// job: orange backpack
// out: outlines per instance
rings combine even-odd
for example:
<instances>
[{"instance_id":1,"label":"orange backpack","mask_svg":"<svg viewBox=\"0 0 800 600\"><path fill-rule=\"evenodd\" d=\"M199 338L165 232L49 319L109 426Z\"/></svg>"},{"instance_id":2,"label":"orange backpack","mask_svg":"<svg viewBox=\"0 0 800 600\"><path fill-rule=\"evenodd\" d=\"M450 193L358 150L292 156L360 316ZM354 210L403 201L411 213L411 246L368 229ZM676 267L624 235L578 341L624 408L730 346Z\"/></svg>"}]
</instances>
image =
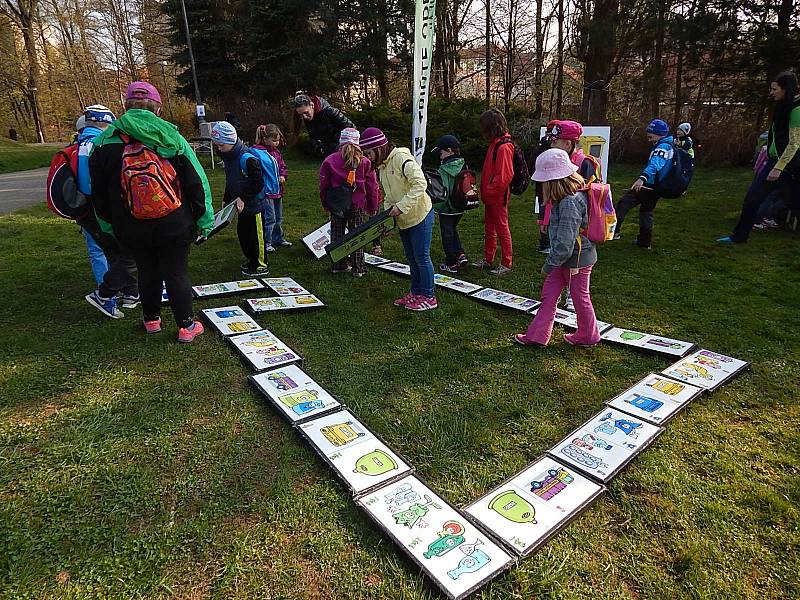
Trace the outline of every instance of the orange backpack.
<instances>
[{"instance_id":1,"label":"orange backpack","mask_svg":"<svg viewBox=\"0 0 800 600\"><path fill-rule=\"evenodd\" d=\"M121 180L122 197L129 211L134 218L141 220L157 219L166 216L181 206L180 193L180 183L175 169L168 161L141 143L126 136L121 137L125 145L122 157Z\"/></svg>"}]
</instances>

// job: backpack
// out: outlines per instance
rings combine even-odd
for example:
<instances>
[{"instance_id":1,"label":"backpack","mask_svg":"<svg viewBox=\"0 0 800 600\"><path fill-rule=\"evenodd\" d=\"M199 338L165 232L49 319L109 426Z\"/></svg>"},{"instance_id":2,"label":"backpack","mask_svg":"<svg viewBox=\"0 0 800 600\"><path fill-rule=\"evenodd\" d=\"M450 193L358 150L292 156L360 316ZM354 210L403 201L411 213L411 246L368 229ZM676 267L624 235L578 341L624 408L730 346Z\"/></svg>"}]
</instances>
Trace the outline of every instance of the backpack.
<instances>
[{"instance_id":1,"label":"backpack","mask_svg":"<svg viewBox=\"0 0 800 600\"><path fill-rule=\"evenodd\" d=\"M514 174L509 186L511 193L518 196L524 193L529 185L530 177L527 163L523 152L519 145L510 138L506 138L498 142L494 148L493 161L496 162L498 149L502 144L511 143L513 146L513 168Z\"/></svg>"},{"instance_id":2,"label":"backpack","mask_svg":"<svg viewBox=\"0 0 800 600\"><path fill-rule=\"evenodd\" d=\"M590 154L584 154L584 160L588 159L593 165L595 174L587 180L587 184L598 182L602 182L602 168L600 160L596 157Z\"/></svg>"},{"instance_id":3,"label":"backpack","mask_svg":"<svg viewBox=\"0 0 800 600\"><path fill-rule=\"evenodd\" d=\"M669 199L673 199L678 198L686 192L688 188L692 178L694 170L694 161L684 148L674 147L672 163L670 170L664 179L656 182L655 188L661 197Z\"/></svg>"},{"instance_id":4,"label":"backpack","mask_svg":"<svg viewBox=\"0 0 800 600\"><path fill-rule=\"evenodd\" d=\"M51 161L47 179L46 195L48 208L55 214L63 218L73 220L81 220L89 215L90 209L88 198L78 190L77 179L79 148L79 144L72 144L57 152Z\"/></svg>"},{"instance_id":5,"label":"backpack","mask_svg":"<svg viewBox=\"0 0 800 600\"><path fill-rule=\"evenodd\" d=\"M448 199L448 195L447 190L438 171L439 170L425 169L423 172L427 183L426 192L434 204L447 201Z\"/></svg>"},{"instance_id":6,"label":"backpack","mask_svg":"<svg viewBox=\"0 0 800 600\"><path fill-rule=\"evenodd\" d=\"M465 167L456 176L454 182L450 198L452 206L458 210L466 211L480 207L480 202L477 190L477 178L474 171Z\"/></svg>"},{"instance_id":7,"label":"backpack","mask_svg":"<svg viewBox=\"0 0 800 600\"><path fill-rule=\"evenodd\" d=\"M594 182L587 185L583 190L587 196L587 215L588 225L581 233L594 243L602 243L613 239L617 222L610 185L602 183Z\"/></svg>"},{"instance_id":8,"label":"backpack","mask_svg":"<svg viewBox=\"0 0 800 600\"><path fill-rule=\"evenodd\" d=\"M356 179L356 174L355 170L349 170L346 184L329 188L326 192L325 197L325 208L329 211L331 215L342 219L350 212L352 205L352 197L356 187L355 181Z\"/></svg>"},{"instance_id":9,"label":"backpack","mask_svg":"<svg viewBox=\"0 0 800 600\"><path fill-rule=\"evenodd\" d=\"M247 176L247 170L246 163L250 155L258 159L262 170L263 186L261 191L256 195L255 200L260 201L268 195L276 195L280 194L280 185L278 164L274 157L268 152L264 150L248 147L242 154L240 158L240 167L244 175Z\"/></svg>"},{"instance_id":10,"label":"backpack","mask_svg":"<svg viewBox=\"0 0 800 600\"><path fill-rule=\"evenodd\" d=\"M120 178L123 201L131 215L138 220L147 220L160 218L170 214L182 205L180 197L180 184L177 173L171 163L140 142L124 135L120 135L124 145Z\"/></svg>"}]
</instances>

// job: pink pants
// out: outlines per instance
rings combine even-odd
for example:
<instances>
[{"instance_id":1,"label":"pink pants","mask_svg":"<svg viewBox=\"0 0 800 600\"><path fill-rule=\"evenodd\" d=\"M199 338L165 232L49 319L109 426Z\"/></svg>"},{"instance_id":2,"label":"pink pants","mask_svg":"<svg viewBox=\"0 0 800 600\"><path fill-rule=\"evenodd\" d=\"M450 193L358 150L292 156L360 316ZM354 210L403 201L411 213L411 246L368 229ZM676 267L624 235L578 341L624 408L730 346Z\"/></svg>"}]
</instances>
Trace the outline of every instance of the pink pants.
<instances>
[{"instance_id":1,"label":"pink pants","mask_svg":"<svg viewBox=\"0 0 800 600\"><path fill-rule=\"evenodd\" d=\"M508 205L498 204L496 205L485 205L484 220L485 228L484 251L484 257L487 263L493 263L497 248L497 240L499 239L502 255L501 264L508 268L512 268L512 240L509 226L508 213Z\"/></svg>"},{"instance_id":2,"label":"pink pants","mask_svg":"<svg viewBox=\"0 0 800 600\"><path fill-rule=\"evenodd\" d=\"M556 268L548 274L543 284L541 304L522 341L546 345L551 338L557 304L561 293L565 288L569 288L573 301L577 318L577 331L570 335L570 343L592 345L600 341L596 318L589 291L592 266L587 266L579 269L577 274L570 276L570 269L563 267Z\"/></svg>"}]
</instances>

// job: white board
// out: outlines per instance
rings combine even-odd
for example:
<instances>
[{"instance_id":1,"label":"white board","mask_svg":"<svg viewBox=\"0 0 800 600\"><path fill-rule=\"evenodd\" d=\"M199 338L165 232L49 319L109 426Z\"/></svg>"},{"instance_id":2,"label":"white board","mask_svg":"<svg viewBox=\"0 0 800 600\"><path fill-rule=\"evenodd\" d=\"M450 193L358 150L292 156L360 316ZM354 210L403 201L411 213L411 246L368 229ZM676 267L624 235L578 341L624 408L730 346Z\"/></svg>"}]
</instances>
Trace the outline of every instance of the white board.
<instances>
[{"instance_id":1,"label":"white board","mask_svg":"<svg viewBox=\"0 0 800 600\"><path fill-rule=\"evenodd\" d=\"M365 263L369 265L374 266L387 263L392 261L389 259L372 254L368 253L364 253Z\"/></svg>"},{"instance_id":2,"label":"white board","mask_svg":"<svg viewBox=\"0 0 800 600\"><path fill-rule=\"evenodd\" d=\"M205 318L218 332L224 336L234 335L248 332L261 330L262 328L244 309L235 305L230 306L218 307L201 310L202 314Z\"/></svg>"},{"instance_id":3,"label":"white board","mask_svg":"<svg viewBox=\"0 0 800 600\"><path fill-rule=\"evenodd\" d=\"M302 357L284 343L268 330L263 330L255 332L247 333L227 338L234 347L255 371L261 371L301 361Z\"/></svg>"},{"instance_id":4,"label":"white board","mask_svg":"<svg viewBox=\"0 0 800 600\"><path fill-rule=\"evenodd\" d=\"M417 477L409 475L369 494L359 497L355 500L364 510L449 598L459 600L466 597L505 570L514 561L510 555Z\"/></svg>"},{"instance_id":5,"label":"white board","mask_svg":"<svg viewBox=\"0 0 800 600\"><path fill-rule=\"evenodd\" d=\"M448 276L438 273L434 274L434 281L435 285L454 291L466 294L470 294L482 289L482 286Z\"/></svg>"},{"instance_id":6,"label":"white board","mask_svg":"<svg viewBox=\"0 0 800 600\"><path fill-rule=\"evenodd\" d=\"M601 482L606 483L641 452L661 433L662 429L615 409L605 408L547 452L557 460L571 465Z\"/></svg>"},{"instance_id":7,"label":"white board","mask_svg":"<svg viewBox=\"0 0 800 600\"><path fill-rule=\"evenodd\" d=\"M249 279L239 281L193 286L193 291L198 298L210 297L249 292L261 289L264 289L264 285L257 279Z\"/></svg>"},{"instance_id":8,"label":"white board","mask_svg":"<svg viewBox=\"0 0 800 600\"><path fill-rule=\"evenodd\" d=\"M169 303L169 299L165 284L162 281L162 293L161 300L163 306L163 304L167 304Z\"/></svg>"},{"instance_id":9,"label":"white board","mask_svg":"<svg viewBox=\"0 0 800 600\"><path fill-rule=\"evenodd\" d=\"M554 320L558 324L569 329L577 330L577 315L573 312L562 309L557 309ZM598 319L596 321L599 333L602 334L614 326L610 323L604 322ZM535 315L538 310L535 309L529 312Z\"/></svg>"},{"instance_id":10,"label":"white board","mask_svg":"<svg viewBox=\"0 0 800 600\"><path fill-rule=\"evenodd\" d=\"M701 388L669 378L659 374L650 374L633 386L607 402L607 405L654 424L663 426L682 409L703 392Z\"/></svg>"},{"instance_id":11,"label":"white board","mask_svg":"<svg viewBox=\"0 0 800 600\"><path fill-rule=\"evenodd\" d=\"M470 297L480 301L523 312L528 312L542 304L537 300L532 299L491 288L485 288L477 292L471 294Z\"/></svg>"},{"instance_id":12,"label":"white board","mask_svg":"<svg viewBox=\"0 0 800 600\"><path fill-rule=\"evenodd\" d=\"M601 163L602 178L604 182L608 182L608 169L610 142L610 127L606 126L584 126L583 131L583 135L579 141L579 146L584 150L584 154L591 154L599 159ZM540 138L546 135L547 131L545 127L540 127Z\"/></svg>"},{"instance_id":13,"label":"white board","mask_svg":"<svg viewBox=\"0 0 800 600\"><path fill-rule=\"evenodd\" d=\"M411 471L411 467L383 442L348 410L342 410L299 423L298 428L311 445L355 494L364 493L386 482Z\"/></svg>"},{"instance_id":14,"label":"white board","mask_svg":"<svg viewBox=\"0 0 800 600\"><path fill-rule=\"evenodd\" d=\"M571 467L546 456L538 459L519 473L509 479L465 508L468 513L518 555L523 556L531 554L583 512L606 490L603 486L583 476Z\"/></svg>"},{"instance_id":15,"label":"white board","mask_svg":"<svg viewBox=\"0 0 800 600\"><path fill-rule=\"evenodd\" d=\"M340 407L341 403L323 388L297 365L288 365L283 367L255 374L249 376L250 380L265 397L291 422L297 422L318 416L329 411Z\"/></svg>"},{"instance_id":16,"label":"white board","mask_svg":"<svg viewBox=\"0 0 800 600\"><path fill-rule=\"evenodd\" d=\"M320 259L326 255L325 248L331 241L330 228L330 221L324 223L316 229L302 238L303 244L309 249L316 259Z\"/></svg>"},{"instance_id":17,"label":"white board","mask_svg":"<svg viewBox=\"0 0 800 600\"><path fill-rule=\"evenodd\" d=\"M615 327L602 334L602 340L634 347L653 352L670 356L679 357L685 356L695 345L695 343L678 340L656 335L648 334L621 328Z\"/></svg>"},{"instance_id":18,"label":"white board","mask_svg":"<svg viewBox=\"0 0 800 600\"><path fill-rule=\"evenodd\" d=\"M709 390L714 390L747 368L750 363L737 359L702 349L678 361L662 371L663 374L678 380Z\"/></svg>"},{"instance_id":19,"label":"white board","mask_svg":"<svg viewBox=\"0 0 800 600\"><path fill-rule=\"evenodd\" d=\"M257 313L286 310L300 310L324 307L326 305L315 296L310 294L302 295L279 297L273 297L250 299L246 299L245 301L252 312Z\"/></svg>"},{"instance_id":20,"label":"white board","mask_svg":"<svg viewBox=\"0 0 800 600\"><path fill-rule=\"evenodd\" d=\"M274 278L262 278L261 281L275 293L281 296L310 295L310 292L301 286L293 279L289 277L278 277Z\"/></svg>"},{"instance_id":21,"label":"white board","mask_svg":"<svg viewBox=\"0 0 800 600\"><path fill-rule=\"evenodd\" d=\"M392 272L398 273L406 276L410 276L410 268L407 264L396 262L389 262L380 264L374 266L379 269Z\"/></svg>"}]
</instances>

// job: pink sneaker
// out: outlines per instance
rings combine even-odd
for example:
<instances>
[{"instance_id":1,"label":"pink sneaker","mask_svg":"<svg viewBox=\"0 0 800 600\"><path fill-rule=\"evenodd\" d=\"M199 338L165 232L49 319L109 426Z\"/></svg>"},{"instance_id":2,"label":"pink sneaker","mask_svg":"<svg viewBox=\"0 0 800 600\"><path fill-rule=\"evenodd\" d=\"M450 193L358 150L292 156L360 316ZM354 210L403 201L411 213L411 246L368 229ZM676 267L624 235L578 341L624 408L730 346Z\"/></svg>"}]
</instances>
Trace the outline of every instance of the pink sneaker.
<instances>
[{"instance_id":1,"label":"pink sneaker","mask_svg":"<svg viewBox=\"0 0 800 600\"><path fill-rule=\"evenodd\" d=\"M191 343L195 337L204 333L203 325L199 321L195 321L188 327L179 329L178 338L178 342L183 343Z\"/></svg>"},{"instance_id":2,"label":"pink sneaker","mask_svg":"<svg viewBox=\"0 0 800 600\"><path fill-rule=\"evenodd\" d=\"M438 302L436 298L419 295L405 305L405 308L414 311L423 311L435 309L438 307Z\"/></svg>"},{"instance_id":3,"label":"pink sneaker","mask_svg":"<svg viewBox=\"0 0 800 600\"><path fill-rule=\"evenodd\" d=\"M393 306L401 307L406 306L415 299L415 295L409 292L401 298L399 298L393 301Z\"/></svg>"},{"instance_id":4,"label":"pink sneaker","mask_svg":"<svg viewBox=\"0 0 800 600\"><path fill-rule=\"evenodd\" d=\"M564 337L564 340L571 345L578 347L589 348L596 346L600 342L591 343L587 343L577 342L575 339L575 334L574 333L570 334L566 334Z\"/></svg>"},{"instance_id":5,"label":"pink sneaker","mask_svg":"<svg viewBox=\"0 0 800 600\"><path fill-rule=\"evenodd\" d=\"M145 330L147 334L153 334L158 333L162 331L161 322L161 317L150 321L144 320L143 323Z\"/></svg>"}]
</instances>

